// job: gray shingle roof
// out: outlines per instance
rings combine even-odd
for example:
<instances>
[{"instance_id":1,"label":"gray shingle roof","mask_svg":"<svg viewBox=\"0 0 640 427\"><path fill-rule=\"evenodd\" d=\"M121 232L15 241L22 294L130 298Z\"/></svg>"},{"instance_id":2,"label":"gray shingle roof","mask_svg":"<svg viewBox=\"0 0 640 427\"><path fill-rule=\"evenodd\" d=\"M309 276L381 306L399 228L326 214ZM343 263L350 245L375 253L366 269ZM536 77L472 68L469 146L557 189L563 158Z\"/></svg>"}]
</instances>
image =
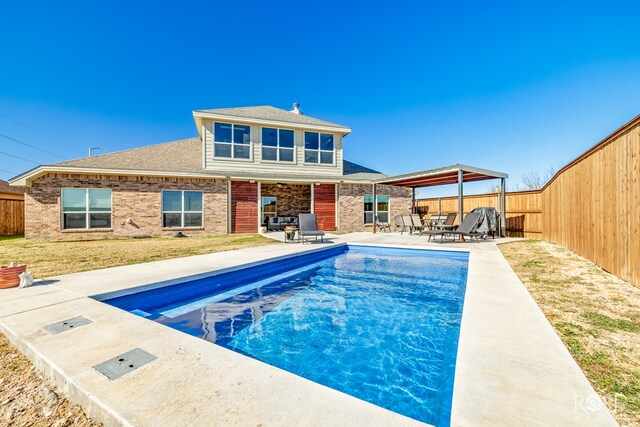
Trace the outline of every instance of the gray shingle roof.
<instances>
[{"instance_id":1,"label":"gray shingle roof","mask_svg":"<svg viewBox=\"0 0 640 427\"><path fill-rule=\"evenodd\" d=\"M201 173L221 176L274 179L273 173L254 172L249 166L247 172L216 170L205 170L202 166L202 143L198 137L181 140L105 154L57 163L49 166L74 167L92 169L112 169L139 171ZM351 162L343 161L344 171L342 176L336 176L335 179L341 179L369 181L386 177L384 174ZM293 179L309 180L318 179L317 175L302 173L298 170L289 174L279 174L277 179Z\"/></svg>"},{"instance_id":2,"label":"gray shingle roof","mask_svg":"<svg viewBox=\"0 0 640 427\"><path fill-rule=\"evenodd\" d=\"M253 119L272 120L300 124L335 127L350 130L348 127L300 114L270 106L263 106L244 107L234 108L226 108L203 110L197 110L193 113L208 113L233 117Z\"/></svg>"}]
</instances>

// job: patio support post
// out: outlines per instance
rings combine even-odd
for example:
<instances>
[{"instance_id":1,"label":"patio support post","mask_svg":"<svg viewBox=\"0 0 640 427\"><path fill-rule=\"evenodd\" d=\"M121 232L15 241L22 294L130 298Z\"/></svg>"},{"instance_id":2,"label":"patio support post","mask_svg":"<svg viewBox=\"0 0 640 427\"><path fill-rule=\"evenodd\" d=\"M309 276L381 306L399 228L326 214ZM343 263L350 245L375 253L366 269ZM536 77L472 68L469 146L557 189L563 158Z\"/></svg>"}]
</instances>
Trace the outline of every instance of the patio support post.
<instances>
[{"instance_id":1,"label":"patio support post","mask_svg":"<svg viewBox=\"0 0 640 427\"><path fill-rule=\"evenodd\" d=\"M463 173L462 169L459 169L458 172L458 218L459 224L462 222L463 218Z\"/></svg>"},{"instance_id":2,"label":"patio support post","mask_svg":"<svg viewBox=\"0 0 640 427\"><path fill-rule=\"evenodd\" d=\"M258 221L257 228L258 226L257 232L259 233L261 232L262 222L262 217L263 211L261 193L261 183L259 180L257 183L258 215Z\"/></svg>"},{"instance_id":3,"label":"patio support post","mask_svg":"<svg viewBox=\"0 0 640 427\"><path fill-rule=\"evenodd\" d=\"M414 214L416 213L416 203L415 205L416 199L416 191L415 187L412 187L412 200L411 209L411 213Z\"/></svg>"},{"instance_id":4,"label":"patio support post","mask_svg":"<svg viewBox=\"0 0 640 427\"><path fill-rule=\"evenodd\" d=\"M311 200L310 201L310 213L314 213L315 205L314 207L315 189L314 191L315 184L313 183L311 183L310 196Z\"/></svg>"},{"instance_id":5,"label":"patio support post","mask_svg":"<svg viewBox=\"0 0 640 427\"><path fill-rule=\"evenodd\" d=\"M501 178L501 184L500 182L501 190L501 202L500 233L500 237L506 237L506 192L505 188L506 180L505 178Z\"/></svg>"},{"instance_id":6,"label":"patio support post","mask_svg":"<svg viewBox=\"0 0 640 427\"><path fill-rule=\"evenodd\" d=\"M372 231L374 235L377 231L376 217L377 215L377 204L376 197L377 199L376 190L376 183L372 184L372 188L373 208L373 224Z\"/></svg>"}]
</instances>

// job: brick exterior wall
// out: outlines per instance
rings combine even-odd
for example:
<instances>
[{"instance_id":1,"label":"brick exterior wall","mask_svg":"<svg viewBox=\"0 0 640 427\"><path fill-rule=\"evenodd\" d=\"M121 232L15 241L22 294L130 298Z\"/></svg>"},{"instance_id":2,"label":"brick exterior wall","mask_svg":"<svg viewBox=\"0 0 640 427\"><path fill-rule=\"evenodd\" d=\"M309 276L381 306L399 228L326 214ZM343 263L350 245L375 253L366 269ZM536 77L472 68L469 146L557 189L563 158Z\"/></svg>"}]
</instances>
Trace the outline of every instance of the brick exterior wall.
<instances>
[{"instance_id":1,"label":"brick exterior wall","mask_svg":"<svg viewBox=\"0 0 640 427\"><path fill-rule=\"evenodd\" d=\"M188 235L215 234L227 234L227 182L223 180L204 179L68 174L48 174L33 181L32 186L27 188L25 194L25 238L31 239L68 240L131 237L144 235L167 236L178 230ZM61 192L62 188L103 188L112 190L112 230L61 230ZM203 190L203 228L194 229L163 229L161 219L161 190ZM372 192L371 184L338 184L338 232L371 231L371 226L364 226L364 196ZM261 196L276 196L278 215L287 216L310 211L311 185L290 185L278 187L274 184L261 184ZM378 185L378 194L390 195L390 222L396 215L410 212L411 200L411 190L403 187Z\"/></svg>"},{"instance_id":2,"label":"brick exterior wall","mask_svg":"<svg viewBox=\"0 0 640 427\"><path fill-rule=\"evenodd\" d=\"M163 229L161 219L161 190L203 190L203 227L198 229L181 229L186 235L205 234L223 234L227 232L227 184L224 180L147 177L78 175L80 174L48 174L33 181L31 187L26 188L25 201L25 237L29 239L41 239L64 240L121 237L130 237L144 235L161 236L170 234L179 229ZM62 188L103 188L112 190L112 229L108 231L104 230L61 230L61 192Z\"/></svg>"},{"instance_id":3,"label":"brick exterior wall","mask_svg":"<svg viewBox=\"0 0 640 427\"><path fill-rule=\"evenodd\" d=\"M311 192L310 185L284 185L280 187L274 184L261 184L261 197L277 197L276 206L278 216L296 216L300 213L309 213L311 208Z\"/></svg>"},{"instance_id":4,"label":"brick exterior wall","mask_svg":"<svg viewBox=\"0 0 640 427\"><path fill-rule=\"evenodd\" d=\"M338 231L344 232L367 231L372 230L370 225L365 226L364 221L364 196L368 194L372 194L372 185L368 184L339 184L338 189L339 217ZM377 185L376 190L378 195L390 195L390 205L389 220L392 225L395 215L404 214L409 214L411 210L411 189L404 187L385 185Z\"/></svg>"}]
</instances>

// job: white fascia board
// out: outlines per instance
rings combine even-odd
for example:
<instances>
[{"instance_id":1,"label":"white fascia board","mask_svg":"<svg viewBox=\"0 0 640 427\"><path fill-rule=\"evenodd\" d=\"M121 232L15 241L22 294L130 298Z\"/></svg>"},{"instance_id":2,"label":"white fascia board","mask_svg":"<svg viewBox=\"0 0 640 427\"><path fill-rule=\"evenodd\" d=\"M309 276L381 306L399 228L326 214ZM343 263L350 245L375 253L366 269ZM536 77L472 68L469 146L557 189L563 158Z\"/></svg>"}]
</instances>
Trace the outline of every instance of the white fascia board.
<instances>
[{"instance_id":1,"label":"white fascia board","mask_svg":"<svg viewBox=\"0 0 640 427\"><path fill-rule=\"evenodd\" d=\"M492 176L496 178L508 178L509 175L506 173L499 172L481 168L471 166L467 165L459 164L458 167L464 171L468 172L477 173L485 175Z\"/></svg>"},{"instance_id":2,"label":"white fascia board","mask_svg":"<svg viewBox=\"0 0 640 427\"><path fill-rule=\"evenodd\" d=\"M260 125L269 125L279 127L284 127L308 130L329 131L342 134L344 136L351 133L351 129L339 127L319 125L295 123L282 121L263 119L257 119L235 116L201 112L197 111L193 111L194 119L198 125L198 119L206 118L209 119L217 119L222 121L241 122Z\"/></svg>"}]
</instances>

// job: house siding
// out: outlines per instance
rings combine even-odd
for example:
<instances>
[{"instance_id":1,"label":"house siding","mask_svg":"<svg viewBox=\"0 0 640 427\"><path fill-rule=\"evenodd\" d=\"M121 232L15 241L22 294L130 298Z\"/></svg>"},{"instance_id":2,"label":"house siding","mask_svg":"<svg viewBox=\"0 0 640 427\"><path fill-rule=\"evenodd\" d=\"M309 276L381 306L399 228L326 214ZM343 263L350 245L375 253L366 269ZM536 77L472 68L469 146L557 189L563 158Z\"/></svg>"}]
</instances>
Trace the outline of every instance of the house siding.
<instances>
[{"instance_id":1,"label":"house siding","mask_svg":"<svg viewBox=\"0 0 640 427\"><path fill-rule=\"evenodd\" d=\"M304 130L285 127L272 126L277 128L294 130L295 156L295 162L291 163L281 162L262 162L262 150L261 139L263 126L240 121L233 121L217 120L222 123L236 123L250 126L251 130L252 154L252 160L238 159L221 159L213 157L214 125L215 120L204 120L203 125L204 155L205 169L214 170L245 172L249 169L258 173L289 174L296 174L315 175L319 177L340 177L343 173L343 154L342 135L334 132L323 132L334 135L335 155L335 165L308 164L304 162Z\"/></svg>"},{"instance_id":2,"label":"house siding","mask_svg":"<svg viewBox=\"0 0 640 427\"><path fill-rule=\"evenodd\" d=\"M224 180L121 176L111 175L48 174L33 181L32 186L26 188L25 199L26 220L25 225L25 238L30 239L70 240L91 238L132 237L145 235L158 236L169 236L177 229L163 229L161 219L162 201L161 190L196 190L203 191L203 227L196 229L181 229L186 235L207 234L223 234L227 232L227 184ZM106 231L97 229L91 230L61 230L61 192L62 188L103 188L112 190L112 229Z\"/></svg>"},{"instance_id":3,"label":"house siding","mask_svg":"<svg viewBox=\"0 0 640 427\"><path fill-rule=\"evenodd\" d=\"M368 194L372 194L372 184L339 184L338 189L339 219L338 230L342 232L371 231L371 225L364 225L364 196ZM404 187L385 185L377 185L376 190L378 195L390 195L390 222L393 222L393 218L397 215L410 213L411 209L411 189Z\"/></svg>"}]
</instances>

